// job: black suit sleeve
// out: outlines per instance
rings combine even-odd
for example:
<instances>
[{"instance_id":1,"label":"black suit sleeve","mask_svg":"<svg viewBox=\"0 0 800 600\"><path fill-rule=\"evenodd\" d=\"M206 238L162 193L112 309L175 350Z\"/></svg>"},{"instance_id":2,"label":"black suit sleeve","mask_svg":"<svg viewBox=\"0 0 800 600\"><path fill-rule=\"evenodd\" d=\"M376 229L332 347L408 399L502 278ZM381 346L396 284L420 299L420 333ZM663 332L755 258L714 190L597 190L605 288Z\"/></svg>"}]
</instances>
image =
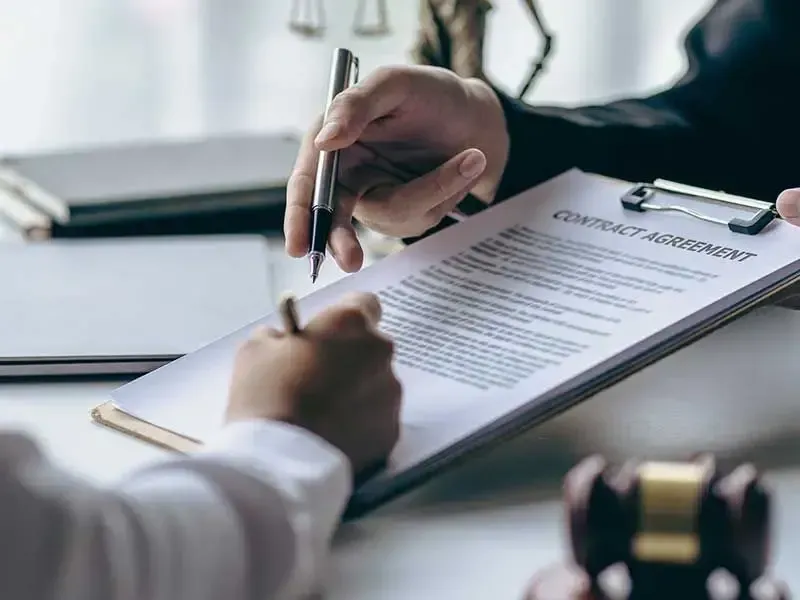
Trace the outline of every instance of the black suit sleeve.
<instances>
[{"instance_id":1,"label":"black suit sleeve","mask_svg":"<svg viewBox=\"0 0 800 600\"><path fill-rule=\"evenodd\" d=\"M574 108L528 106L497 91L504 108L511 141L510 157L498 194L498 200L506 199L571 167L633 181L650 181L659 177L772 201L782 189L800 184L800 162L797 158L797 145L800 140L800 24L800 3L796 0L719 0L689 32L684 42L688 68L673 87L648 97L622 100L603 105Z\"/></svg>"}]
</instances>

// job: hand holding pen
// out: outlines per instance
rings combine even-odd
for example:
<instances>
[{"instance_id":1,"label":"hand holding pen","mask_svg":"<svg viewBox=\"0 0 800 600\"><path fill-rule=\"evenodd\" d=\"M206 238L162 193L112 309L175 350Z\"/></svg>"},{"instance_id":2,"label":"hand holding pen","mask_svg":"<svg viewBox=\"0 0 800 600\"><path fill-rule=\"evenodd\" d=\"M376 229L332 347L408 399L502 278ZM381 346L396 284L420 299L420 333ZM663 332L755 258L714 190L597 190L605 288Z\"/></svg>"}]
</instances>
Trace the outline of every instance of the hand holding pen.
<instances>
[{"instance_id":1,"label":"hand holding pen","mask_svg":"<svg viewBox=\"0 0 800 600\"><path fill-rule=\"evenodd\" d=\"M318 121L306 132L288 188L284 228L287 254L296 257L306 257L309 253L312 196L320 151L342 153L338 168L336 211L328 247L339 267L346 272L356 272L363 266L364 254L352 223L353 218L369 229L394 238L412 238L430 230L456 209L468 215L483 209L495 194L508 157L509 139L502 107L495 92L484 82L462 79L450 71L420 66L382 67L363 77L358 84L340 94L322 121Z\"/></svg>"},{"instance_id":2,"label":"hand holding pen","mask_svg":"<svg viewBox=\"0 0 800 600\"><path fill-rule=\"evenodd\" d=\"M237 354L231 376L226 421L262 421L286 424L309 431L342 452L351 464L354 476L371 471L377 463L382 465L399 438L401 387L392 367L394 355L392 342L380 330L381 306L377 295L362 293L348 296L300 321L297 304L291 295L284 295L278 306L280 321L255 327ZM305 443L314 445L320 442L310 438Z\"/></svg>"}]
</instances>

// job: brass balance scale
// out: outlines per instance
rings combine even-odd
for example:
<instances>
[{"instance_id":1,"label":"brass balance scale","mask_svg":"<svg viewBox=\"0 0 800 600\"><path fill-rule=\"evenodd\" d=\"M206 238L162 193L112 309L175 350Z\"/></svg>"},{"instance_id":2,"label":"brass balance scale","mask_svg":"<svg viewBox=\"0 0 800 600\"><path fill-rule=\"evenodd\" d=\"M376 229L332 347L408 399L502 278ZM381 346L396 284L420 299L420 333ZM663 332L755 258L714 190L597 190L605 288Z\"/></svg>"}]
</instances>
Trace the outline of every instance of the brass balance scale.
<instances>
[{"instance_id":1,"label":"brass balance scale","mask_svg":"<svg viewBox=\"0 0 800 600\"><path fill-rule=\"evenodd\" d=\"M325 14L323 0L293 0L289 24L289 29L298 35L308 38L318 38L324 35L326 28ZM367 16L370 0L359 0L356 10L353 26L353 33L359 37L382 37L388 35L390 30L387 4L386 0L373 0L375 7L376 20L370 21Z\"/></svg>"}]
</instances>

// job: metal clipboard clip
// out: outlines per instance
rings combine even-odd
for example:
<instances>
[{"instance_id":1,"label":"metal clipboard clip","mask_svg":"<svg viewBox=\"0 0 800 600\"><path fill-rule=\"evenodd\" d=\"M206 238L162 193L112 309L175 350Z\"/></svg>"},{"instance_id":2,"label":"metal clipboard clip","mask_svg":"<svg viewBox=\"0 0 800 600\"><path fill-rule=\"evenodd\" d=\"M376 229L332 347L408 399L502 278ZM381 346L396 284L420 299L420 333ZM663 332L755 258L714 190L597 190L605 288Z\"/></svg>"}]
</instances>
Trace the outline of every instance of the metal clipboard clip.
<instances>
[{"instance_id":1,"label":"metal clipboard clip","mask_svg":"<svg viewBox=\"0 0 800 600\"><path fill-rule=\"evenodd\" d=\"M672 182L659 179L651 183L639 183L621 197L621 202L624 209L639 212L654 211L677 212L708 222L726 226L732 232L755 236L774 220L780 218L773 204L766 202ZM675 204L656 204L651 201L660 192L720 204L740 209L748 209L755 212L750 218L736 217L727 220L701 213L693 209Z\"/></svg>"}]
</instances>

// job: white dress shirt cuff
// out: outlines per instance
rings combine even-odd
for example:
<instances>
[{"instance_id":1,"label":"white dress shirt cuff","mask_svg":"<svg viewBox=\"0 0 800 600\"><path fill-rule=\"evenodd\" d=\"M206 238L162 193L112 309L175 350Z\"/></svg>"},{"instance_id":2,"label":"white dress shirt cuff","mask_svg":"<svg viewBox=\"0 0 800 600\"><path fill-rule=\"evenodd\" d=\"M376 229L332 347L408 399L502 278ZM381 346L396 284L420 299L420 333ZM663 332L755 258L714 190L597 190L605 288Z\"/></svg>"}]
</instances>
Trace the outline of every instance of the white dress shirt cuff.
<instances>
[{"instance_id":1,"label":"white dress shirt cuff","mask_svg":"<svg viewBox=\"0 0 800 600\"><path fill-rule=\"evenodd\" d=\"M296 567L293 576L293 593L307 593L312 590L301 589L320 579L319 569L327 555L332 534L340 519L352 489L352 475L349 461L343 453L311 432L282 422L255 420L230 423L219 431L198 453L198 457L211 458L220 462L235 462L237 468L266 481L280 492L284 500L297 541Z\"/></svg>"}]
</instances>

